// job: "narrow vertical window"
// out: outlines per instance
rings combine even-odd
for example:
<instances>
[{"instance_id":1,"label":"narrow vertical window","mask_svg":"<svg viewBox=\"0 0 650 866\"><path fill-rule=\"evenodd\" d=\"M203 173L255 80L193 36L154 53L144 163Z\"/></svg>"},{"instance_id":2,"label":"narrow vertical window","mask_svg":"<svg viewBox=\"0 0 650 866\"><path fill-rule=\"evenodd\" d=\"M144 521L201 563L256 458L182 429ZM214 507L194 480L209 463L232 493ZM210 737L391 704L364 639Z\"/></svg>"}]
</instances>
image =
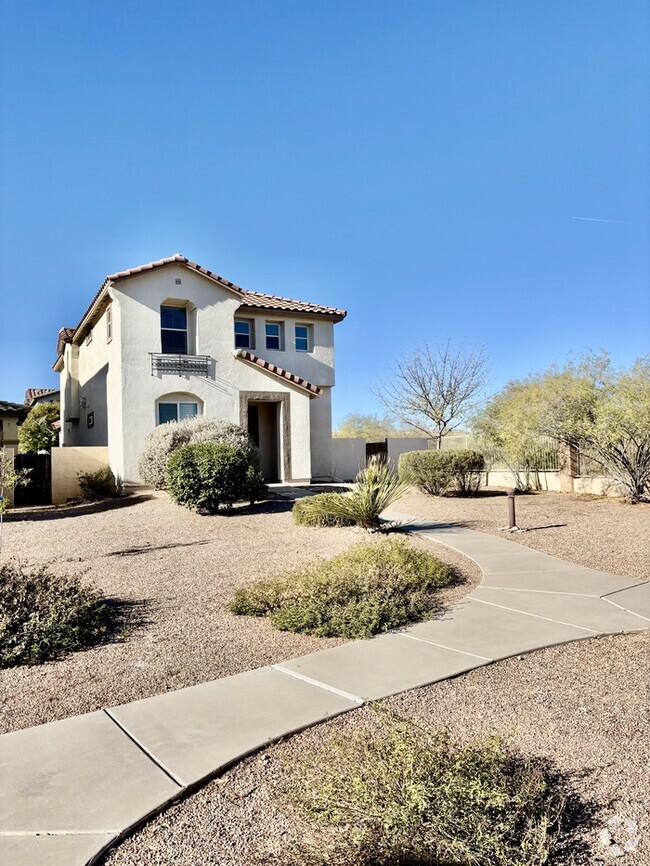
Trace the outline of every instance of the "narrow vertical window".
<instances>
[{"instance_id":1,"label":"narrow vertical window","mask_svg":"<svg viewBox=\"0 0 650 866\"><path fill-rule=\"evenodd\" d=\"M183 307L171 307L163 306L161 309L161 343L162 353L167 354L187 354L187 310Z\"/></svg>"},{"instance_id":2,"label":"narrow vertical window","mask_svg":"<svg viewBox=\"0 0 650 866\"><path fill-rule=\"evenodd\" d=\"M112 305L108 305L106 312L106 334L107 342L111 342L113 334L112 323Z\"/></svg>"},{"instance_id":3,"label":"narrow vertical window","mask_svg":"<svg viewBox=\"0 0 650 866\"><path fill-rule=\"evenodd\" d=\"M266 348L269 350L282 350L282 325L278 322L266 322L265 326L266 342Z\"/></svg>"},{"instance_id":4,"label":"narrow vertical window","mask_svg":"<svg viewBox=\"0 0 650 866\"><path fill-rule=\"evenodd\" d=\"M252 328L252 324L251 320L235 320L234 326L235 330L235 347L249 349L253 348Z\"/></svg>"},{"instance_id":5,"label":"narrow vertical window","mask_svg":"<svg viewBox=\"0 0 650 866\"><path fill-rule=\"evenodd\" d=\"M295 325L295 350L301 352L307 352L311 351L310 338L310 326L304 325Z\"/></svg>"}]
</instances>

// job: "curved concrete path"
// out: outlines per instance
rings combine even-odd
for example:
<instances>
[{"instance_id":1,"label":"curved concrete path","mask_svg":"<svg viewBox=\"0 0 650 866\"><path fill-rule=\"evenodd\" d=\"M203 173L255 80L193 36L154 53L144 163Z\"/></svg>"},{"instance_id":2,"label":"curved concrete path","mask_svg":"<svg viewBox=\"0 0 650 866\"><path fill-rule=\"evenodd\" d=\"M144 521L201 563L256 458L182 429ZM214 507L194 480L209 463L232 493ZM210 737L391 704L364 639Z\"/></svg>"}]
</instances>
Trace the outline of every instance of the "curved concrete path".
<instances>
[{"instance_id":1,"label":"curved concrete path","mask_svg":"<svg viewBox=\"0 0 650 866\"><path fill-rule=\"evenodd\" d=\"M483 570L482 585L440 618L365 641L359 641L234 676L104 710L0 736L0 863L6 866L83 866L94 863L139 823L233 763L281 737L383 697L442 680L497 660L545 647L599 635L642 630L650 628L650 584L573 565L510 541L455 526L431 525L399 515L391 515L409 529L470 556Z\"/></svg>"}]
</instances>

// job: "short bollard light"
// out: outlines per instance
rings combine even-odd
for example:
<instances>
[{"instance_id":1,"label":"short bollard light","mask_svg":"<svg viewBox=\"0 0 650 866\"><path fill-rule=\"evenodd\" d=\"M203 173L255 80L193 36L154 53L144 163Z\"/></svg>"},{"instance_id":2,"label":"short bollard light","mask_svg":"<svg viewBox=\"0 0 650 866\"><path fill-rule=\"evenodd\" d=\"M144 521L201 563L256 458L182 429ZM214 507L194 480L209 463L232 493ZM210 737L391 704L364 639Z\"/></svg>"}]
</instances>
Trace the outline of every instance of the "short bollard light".
<instances>
[{"instance_id":1,"label":"short bollard light","mask_svg":"<svg viewBox=\"0 0 650 866\"><path fill-rule=\"evenodd\" d=\"M508 526L500 528L499 531L507 531L514 532L521 531L516 523L515 504L515 497L516 493L515 489L511 488L506 490L508 507Z\"/></svg>"}]
</instances>

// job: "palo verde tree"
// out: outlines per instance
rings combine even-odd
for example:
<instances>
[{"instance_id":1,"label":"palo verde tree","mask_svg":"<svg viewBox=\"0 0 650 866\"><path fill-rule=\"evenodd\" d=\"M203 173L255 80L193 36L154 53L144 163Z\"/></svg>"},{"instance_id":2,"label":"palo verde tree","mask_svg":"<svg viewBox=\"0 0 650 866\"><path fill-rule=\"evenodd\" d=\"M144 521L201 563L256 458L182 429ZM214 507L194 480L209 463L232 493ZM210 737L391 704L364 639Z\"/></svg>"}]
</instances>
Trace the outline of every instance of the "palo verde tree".
<instances>
[{"instance_id":1,"label":"palo verde tree","mask_svg":"<svg viewBox=\"0 0 650 866\"><path fill-rule=\"evenodd\" d=\"M333 434L334 438L361 438L370 442L381 441L387 438L410 436L411 432L397 426L389 416L385 415L381 418L376 414L348 413L341 421L337 429Z\"/></svg>"},{"instance_id":2,"label":"palo verde tree","mask_svg":"<svg viewBox=\"0 0 650 866\"><path fill-rule=\"evenodd\" d=\"M24 453L29 452L50 451L52 447L58 444L58 433L52 426L60 418L60 404L56 402L34 404L19 430L19 452Z\"/></svg>"},{"instance_id":3,"label":"palo verde tree","mask_svg":"<svg viewBox=\"0 0 650 866\"><path fill-rule=\"evenodd\" d=\"M577 362L569 362L562 368L553 367L524 381L511 383L487 405L483 414L477 421L476 429L493 442L514 444L517 430L521 431L521 447L535 435L547 435L559 443L578 447L603 469L604 473L617 480L626 488L631 502L650 498L650 357L639 358L628 370L615 370L607 353L589 353Z\"/></svg>"},{"instance_id":4,"label":"palo verde tree","mask_svg":"<svg viewBox=\"0 0 650 866\"><path fill-rule=\"evenodd\" d=\"M402 358L390 372L387 382L375 390L375 394L386 409L409 426L434 439L440 449L443 436L455 429L474 412L482 391L486 387L488 364L483 348L470 350L460 346L455 346L448 340L442 344L430 345L426 343Z\"/></svg>"}]
</instances>

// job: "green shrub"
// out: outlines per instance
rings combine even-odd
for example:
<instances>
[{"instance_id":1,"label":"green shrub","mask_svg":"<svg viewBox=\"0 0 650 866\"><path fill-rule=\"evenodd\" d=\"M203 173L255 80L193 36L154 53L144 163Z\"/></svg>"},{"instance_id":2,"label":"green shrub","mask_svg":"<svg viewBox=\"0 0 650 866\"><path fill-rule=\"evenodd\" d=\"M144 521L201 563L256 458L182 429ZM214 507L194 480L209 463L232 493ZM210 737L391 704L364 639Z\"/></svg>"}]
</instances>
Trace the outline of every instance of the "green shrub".
<instances>
[{"instance_id":1,"label":"green shrub","mask_svg":"<svg viewBox=\"0 0 650 866\"><path fill-rule=\"evenodd\" d=\"M105 466L94 472L79 472L77 475L78 482L82 493L82 499L89 501L96 501L106 498L119 496L122 491L122 485L120 480L115 477L109 466Z\"/></svg>"},{"instance_id":2,"label":"green shrub","mask_svg":"<svg viewBox=\"0 0 650 866\"><path fill-rule=\"evenodd\" d=\"M320 560L274 579L261 581L247 588L237 590L230 608L232 613L256 616L268 616L272 625L280 630L301 632L323 637L365 638L430 616L436 608L435 591L451 582L451 572L448 566L402 540L387 539L380 542L360 545L328 560Z\"/></svg>"},{"instance_id":3,"label":"green shrub","mask_svg":"<svg viewBox=\"0 0 650 866\"><path fill-rule=\"evenodd\" d=\"M254 447L247 433L240 427L234 424L216 419L201 416L176 422L170 422L157 426L146 438L139 463L139 473L143 481L157 489L165 489L167 461L171 453L181 446L187 444L196 444L202 442L211 442L230 445L252 451Z\"/></svg>"},{"instance_id":4,"label":"green shrub","mask_svg":"<svg viewBox=\"0 0 650 866\"><path fill-rule=\"evenodd\" d=\"M355 520L333 514L330 509L333 501L336 502L336 494L330 493L325 493L303 498L296 501L292 510L294 522L299 525L328 527L339 526L351 526L355 524Z\"/></svg>"},{"instance_id":5,"label":"green shrub","mask_svg":"<svg viewBox=\"0 0 650 866\"><path fill-rule=\"evenodd\" d=\"M78 578L55 576L41 566L27 567L15 561L0 564L0 668L39 663L56 657L63 653L99 642L115 629L110 609L100 594L92 588L81 584Z\"/></svg>"},{"instance_id":6,"label":"green shrub","mask_svg":"<svg viewBox=\"0 0 650 866\"><path fill-rule=\"evenodd\" d=\"M429 732L391 714L375 711L374 721L346 729L343 735L335 730L307 753L286 761L287 775L279 791L300 813L331 830L325 840L335 850L323 851L323 838L306 844L287 859L296 863L354 863L358 866L410 864L447 866L540 866L546 862L561 827L563 800L542 763L512 755L498 738L463 744L453 741L447 732Z\"/></svg>"},{"instance_id":7,"label":"green shrub","mask_svg":"<svg viewBox=\"0 0 650 866\"><path fill-rule=\"evenodd\" d=\"M422 491L432 495L442 495L452 488L462 494L477 493L480 487L481 473L485 467L484 457L480 452L469 450L423 450L403 453L399 459L399 476L405 482L415 486Z\"/></svg>"},{"instance_id":8,"label":"green shrub","mask_svg":"<svg viewBox=\"0 0 650 866\"><path fill-rule=\"evenodd\" d=\"M388 463L374 455L369 461L367 467L357 474L352 490L347 493L331 493L325 501L320 496L312 508L325 519L338 518L369 529L377 528L380 524L380 514L407 493L409 485L400 479L391 469Z\"/></svg>"},{"instance_id":9,"label":"green shrub","mask_svg":"<svg viewBox=\"0 0 650 866\"><path fill-rule=\"evenodd\" d=\"M231 507L234 502L245 500L252 503L264 493L265 486L260 472L257 451L207 441L203 443L184 445L172 452L168 460L166 476L166 482L170 495L175 502L202 513L215 514L220 506Z\"/></svg>"}]
</instances>

